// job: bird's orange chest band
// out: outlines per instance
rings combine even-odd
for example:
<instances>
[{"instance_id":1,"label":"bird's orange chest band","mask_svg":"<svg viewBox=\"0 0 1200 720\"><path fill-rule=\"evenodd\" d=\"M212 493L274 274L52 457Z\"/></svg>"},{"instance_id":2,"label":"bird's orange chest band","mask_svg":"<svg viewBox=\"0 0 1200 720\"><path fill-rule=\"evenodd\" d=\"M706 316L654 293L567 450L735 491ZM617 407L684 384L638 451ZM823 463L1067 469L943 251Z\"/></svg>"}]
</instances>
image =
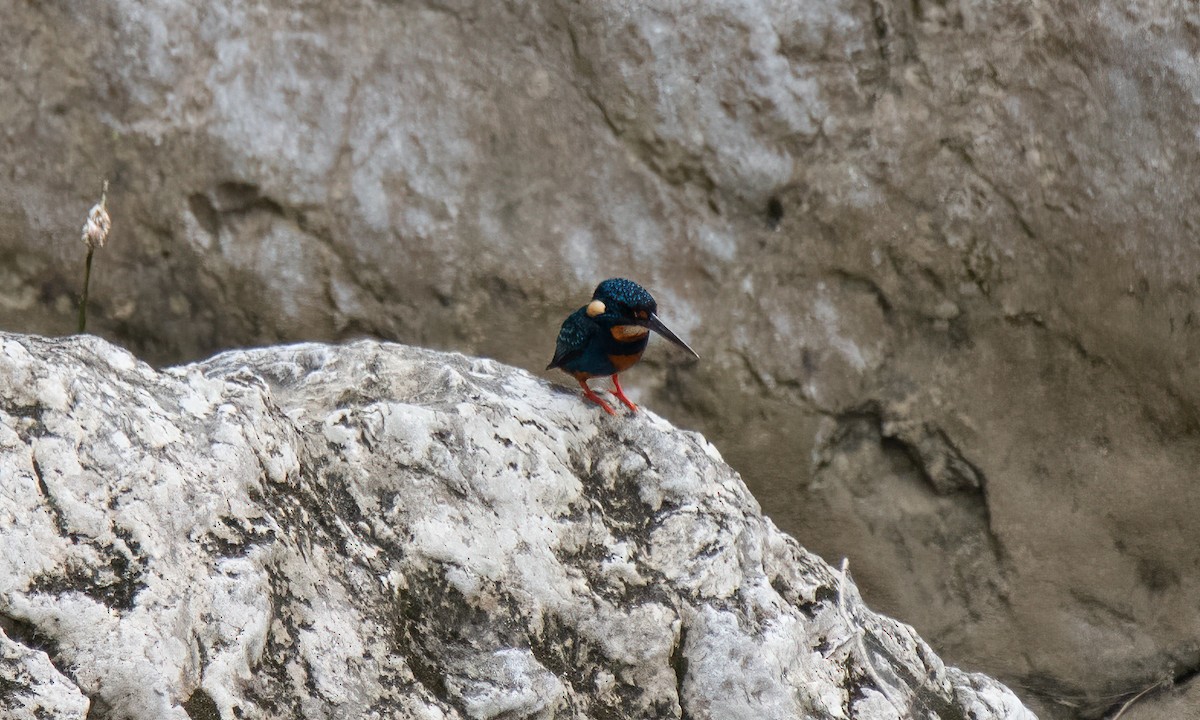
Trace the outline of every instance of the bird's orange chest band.
<instances>
[{"instance_id":1,"label":"bird's orange chest band","mask_svg":"<svg viewBox=\"0 0 1200 720\"><path fill-rule=\"evenodd\" d=\"M638 362L642 356L642 352L630 354L608 354L608 358L618 373L626 370Z\"/></svg>"}]
</instances>

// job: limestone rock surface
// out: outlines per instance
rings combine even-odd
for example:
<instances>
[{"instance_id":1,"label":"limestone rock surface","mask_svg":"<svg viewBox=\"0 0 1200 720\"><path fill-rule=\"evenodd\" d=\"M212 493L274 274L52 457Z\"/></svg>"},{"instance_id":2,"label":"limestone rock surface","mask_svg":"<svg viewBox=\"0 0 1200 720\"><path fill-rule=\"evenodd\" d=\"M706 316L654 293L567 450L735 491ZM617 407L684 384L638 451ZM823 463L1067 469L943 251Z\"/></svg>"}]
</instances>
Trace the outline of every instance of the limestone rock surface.
<instances>
[{"instance_id":1,"label":"limestone rock surface","mask_svg":"<svg viewBox=\"0 0 1200 720\"><path fill-rule=\"evenodd\" d=\"M312 344L234 352L160 373L96 337L54 340L0 333L0 696L7 718L500 718L852 718L1033 719L1012 693L991 678L945 666L910 627L868 610L852 582L777 529L711 445L647 412L615 419L520 370L491 361L367 341L341 347Z\"/></svg>"},{"instance_id":2,"label":"limestone rock surface","mask_svg":"<svg viewBox=\"0 0 1200 720\"><path fill-rule=\"evenodd\" d=\"M627 386L677 424L701 429L739 470L773 519L817 553L852 557L857 579L876 607L910 620L946 657L1027 687L1068 717L1098 716L1165 675L1182 680L1200 670L1200 501L1193 470L1200 465L1200 243L1200 143L1200 6L1183 0L586 0L277 0L26 2L0 2L0 328L48 334L70 331L83 256L77 230L107 177L114 235L95 263L92 327L154 363L182 363L232 346L367 335L484 355L535 370L547 362L558 324L604 276L631 275L656 292L665 317L705 358L693 368L653 346Z\"/></svg>"}]
</instances>

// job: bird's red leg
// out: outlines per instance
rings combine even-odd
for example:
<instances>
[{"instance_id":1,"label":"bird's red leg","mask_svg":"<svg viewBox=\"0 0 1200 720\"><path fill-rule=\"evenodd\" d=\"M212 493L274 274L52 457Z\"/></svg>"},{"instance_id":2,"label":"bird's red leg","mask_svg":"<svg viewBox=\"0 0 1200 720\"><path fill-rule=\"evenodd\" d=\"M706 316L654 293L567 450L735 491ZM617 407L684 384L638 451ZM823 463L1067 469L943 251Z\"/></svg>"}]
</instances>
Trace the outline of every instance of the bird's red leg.
<instances>
[{"instance_id":1,"label":"bird's red leg","mask_svg":"<svg viewBox=\"0 0 1200 720\"><path fill-rule=\"evenodd\" d=\"M585 397L600 405L608 414L612 415L616 415L616 414L612 407L596 394L593 390L589 388L585 379L579 379L578 381L582 388L583 388Z\"/></svg>"},{"instance_id":2,"label":"bird's red leg","mask_svg":"<svg viewBox=\"0 0 1200 720\"><path fill-rule=\"evenodd\" d=\"M615 393L618 399L633 412L637 413L637 406L626 397L620 385L617 374L613 374L611 377L615 389Z\"/></svg>"}]
</instances>

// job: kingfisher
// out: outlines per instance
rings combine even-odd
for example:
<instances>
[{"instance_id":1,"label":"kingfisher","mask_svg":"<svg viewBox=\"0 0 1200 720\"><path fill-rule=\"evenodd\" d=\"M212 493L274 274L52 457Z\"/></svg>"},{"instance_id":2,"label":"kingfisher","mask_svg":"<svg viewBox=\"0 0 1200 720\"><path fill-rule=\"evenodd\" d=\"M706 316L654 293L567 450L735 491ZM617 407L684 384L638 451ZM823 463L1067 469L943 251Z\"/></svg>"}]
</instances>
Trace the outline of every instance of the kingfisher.
<instances>
[{"instance_id":1,"label":"kingfisher","mask_svg":"<svg viewBox=\"0 0 1200 720\"><path fill-rule=\"evenodd\" d=\"M637 412L637 406L625 396L618 379L618 373L625 371L639 361L647 345L650 330L654 331L699 359L699 355L662 323L656 314L658 305L649 292L635 282L621 278L610 278L600 283L594 291L591 301L568 316L561 326L554 356L546 369L560 368L575 378L583 389L585 397L598 404L610 415L616 415L615 410L588 386L587 380L598 377L611 376L617 398L632 412Z\"/></svg>"}]
</instances>

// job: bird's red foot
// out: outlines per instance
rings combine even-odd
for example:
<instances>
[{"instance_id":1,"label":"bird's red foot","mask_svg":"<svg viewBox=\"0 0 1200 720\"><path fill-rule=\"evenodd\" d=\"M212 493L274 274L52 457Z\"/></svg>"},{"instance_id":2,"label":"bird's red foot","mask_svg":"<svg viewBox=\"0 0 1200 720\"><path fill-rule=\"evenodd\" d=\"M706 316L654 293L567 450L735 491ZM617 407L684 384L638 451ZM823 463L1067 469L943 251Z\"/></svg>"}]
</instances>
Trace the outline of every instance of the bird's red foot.
<instances>
[{"instance_id":1,"label":"bird's red foot","mask_svg":"<svg viewBox=\"0 0 1200 720\"><path fill-rule=\"evenodd\" d=\"M618 380L618 376L615 374L611 376L617 398L632 412L636 413L638 409L636 405L627 398L622 389Z\"/></svg>"},{"instance_id":2,"label":"bird's red foot","mask_svg":"<svg viewBox=\"0 0 1200 720\"><path fill-rule=\"evenodd\" d=\"M601 398L589 387L584 379L577 380L583 389L585 397L600 405L608 414L616 416L616 413L610 405Z\"/></svg>"}]
</instances>

